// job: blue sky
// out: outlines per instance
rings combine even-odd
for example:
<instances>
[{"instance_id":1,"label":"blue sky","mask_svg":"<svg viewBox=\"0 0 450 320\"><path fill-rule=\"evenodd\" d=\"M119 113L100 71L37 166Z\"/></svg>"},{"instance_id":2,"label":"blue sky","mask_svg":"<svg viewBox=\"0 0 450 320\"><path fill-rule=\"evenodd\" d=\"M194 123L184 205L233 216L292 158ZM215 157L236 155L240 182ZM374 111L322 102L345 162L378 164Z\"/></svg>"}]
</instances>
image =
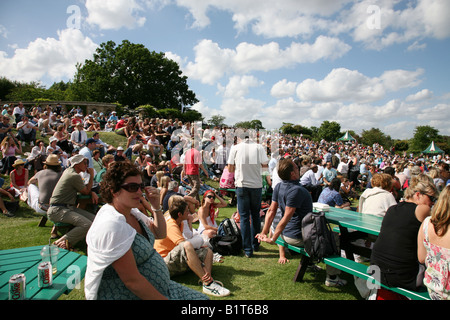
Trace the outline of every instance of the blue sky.
<instances>
[{"instance_id":1,"label":"blue sky","mask_svg":"<svg viewBox=\"0 0 450 320\"><path fill-rule=\"evenodd\" d=\"M152 51L165 52L166 56L177 61L200 102L192 107L209 119L214 115L223 115L227 124L232 125L239 121L260 119L266 129L277 129L285 122L307 126L319 126L324 120L337 121L343 130L352 130L360 134L364 129L377 128L394 138L411 138L417 125L431 125L445 135L450 135L449 121L450 115L450 0L360 0L283 0L277 1L255 0L31 0L1 0L0 5L0 75L18 81L38 81L47 86L54 82L72 80L75 70L75 64L91 58L94 51L101 43L111 40L119 44L124 40L143 44Z\"/></svg>"}]
</instances>

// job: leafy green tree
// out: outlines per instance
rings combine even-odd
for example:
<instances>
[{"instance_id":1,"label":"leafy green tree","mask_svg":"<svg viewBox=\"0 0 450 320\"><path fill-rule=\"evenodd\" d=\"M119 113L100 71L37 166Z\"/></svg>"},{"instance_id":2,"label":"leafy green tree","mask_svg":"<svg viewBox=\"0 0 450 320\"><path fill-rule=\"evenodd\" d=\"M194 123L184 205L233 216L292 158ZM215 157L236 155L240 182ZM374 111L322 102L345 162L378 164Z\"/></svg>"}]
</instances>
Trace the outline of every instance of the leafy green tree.
<instances>
[{"instance_id":1,"label":"leafy green tree","mask_svg":"<svg viewBox=\"0 0 450 320\"><path fill-rule=\"evenodd\" d=\"M207 120L207 123L212 126L215 127L215 126L219 127L223 125L224 123L225 117L220 115L214 115L210 118L212 119Z\"/></svg>"},{"instance_id":2,"label":"leafy green tree","mask_svg":"<svg viewBox=\"0 0 450 320\"><path fill-rule=\"evenodd\" d=\"M339 123L332 121L324 120L318 130L317 134L320 139L324 139L327 141L335 141L342 136L340 131L341 127Z\"/></svg>"},{"instance_id":3,"label":"leafy green tree","mask_svg":"<svg viewBox=\"0 0 450 320\"><path fill-rule=\"evenodd\" d=\"M372 128L369 130L363 130L361 136L361 142L366 145L371 146L375 143L379 143L381 145L385 148L390 148L393 144L393 142L390 136L385 135L379 128Z\"/></svg>"},{"instance_id":4,"label":"leafy green tree","mask_svg":"<svg viewBox=\"0 0 450 320\"><path fill-rule=\"evenodd\" d=\"M174 61L165 57L164 53L151 52L141 44L134 44L125 39L118 47L112 40L101 44L94 55L92 60L86 60L83 65L78 63L72 91L80 100L110 102L118 102L133 109L141 105L151 104L157 109L173 108L181 110L183 105L188 106L198 102L194 92L190 90L187 84L187 77L183 76L178 64Z\"/></svg>"},{"instance_id":5,"label":"leafy green tree","mask_svg":"<svg viewBox=\"0 0 450 320\"><path fill-rule=\"evenodd\" d=\"M259 130L264 128L261 121L256 119L254 120L248 121L244 121L236 123L235 126L236 128L251 129Z\"/></svg>"},{"instance_id":6,"label":"leafy green tree","mask_svg":"<svg viewBox=\"0 0 450 320\"><path fill-rule=\"evenodd\" d=\"M439 140L440 136L438 130L428 125L424 125L426 126L417 126L415 129L413 138L410 141L410 150L414 152L419 152L424 150L433 141Z\"/></svg>"}]
</instances>

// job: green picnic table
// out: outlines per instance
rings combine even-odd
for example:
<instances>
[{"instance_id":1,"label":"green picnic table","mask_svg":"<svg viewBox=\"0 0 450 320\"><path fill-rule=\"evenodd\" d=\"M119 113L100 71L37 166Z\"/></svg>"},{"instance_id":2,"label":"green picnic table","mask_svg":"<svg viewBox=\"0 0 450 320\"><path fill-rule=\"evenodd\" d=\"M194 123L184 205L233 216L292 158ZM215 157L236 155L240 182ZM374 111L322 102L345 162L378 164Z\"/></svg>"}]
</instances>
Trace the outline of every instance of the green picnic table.
<instances>
[{"instance_id":1,"label":"green picnic table","mask_svg":"<svg viewBox=\"0 0 450 320\"><path fill-rule=\"evenodd\" d=\"M12 275L22 273L26 275L26 300L56 300L63 294L69 294L79 283L84 278L87 265L87 256L66 250L61 248L58 256L57 271L53 276L53 286L46 288L40 288L38 285L38 266L41 261L41 257L40 252L43 246L30 247L11 249L0 251L0 300L9 300L9 280Z\"/></svg>"}]
</instances>

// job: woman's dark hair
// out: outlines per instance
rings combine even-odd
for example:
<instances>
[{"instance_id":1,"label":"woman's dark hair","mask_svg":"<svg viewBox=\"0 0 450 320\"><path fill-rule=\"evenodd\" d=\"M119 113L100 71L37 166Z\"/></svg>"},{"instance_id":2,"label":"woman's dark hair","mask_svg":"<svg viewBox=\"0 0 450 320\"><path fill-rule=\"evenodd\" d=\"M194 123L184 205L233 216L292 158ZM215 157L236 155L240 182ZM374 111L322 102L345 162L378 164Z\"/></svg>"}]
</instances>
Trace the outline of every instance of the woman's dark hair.
<instances>
[{"instance_id":1,"label":"woman's dark hair","mask_svg":"<svg viewBox=\"0 0 450 320\"><path fill-rule=\"evenodd\" d=\"M133 164L126 161L118 161L110 164L107 170L103 176L100 185L100 192L102 199L108 203L111 203L113 199L113 194L119 191L124 182L126 178L134 176L142 176L141 171Z\"/></svg>"}]
</instances>

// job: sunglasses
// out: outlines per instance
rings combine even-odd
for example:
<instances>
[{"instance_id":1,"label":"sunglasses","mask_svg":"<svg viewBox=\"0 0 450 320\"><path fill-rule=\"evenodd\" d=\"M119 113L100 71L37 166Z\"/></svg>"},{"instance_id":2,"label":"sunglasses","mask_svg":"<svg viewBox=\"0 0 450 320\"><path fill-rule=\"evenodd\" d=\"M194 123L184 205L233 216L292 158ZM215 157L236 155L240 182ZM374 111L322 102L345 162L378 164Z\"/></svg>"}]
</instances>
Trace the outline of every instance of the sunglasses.
<instances>
[{"instance_id":1,"label":"sunglasses","mask_svg":"<svg viewBox=\"0 0 450 320\"><path fill-rule=\"evenodd\" d=\"M426 195L432 203L434 203L438 200L433 196L431 196L425 193L422 194L425 195Z\"/></svg>"},{"instance_id":2,"label":"sunglasses","mask_svg":"<svg viewBox=\"0 0 450 320\"><path fill-rule=\"evenodd\" d=\"M215 196L209 195L206 197L210 199L215 199Z\"/></svg>"},{"instance_id":3,"label":"sunglasses","mask_svg":"<svg viewBox=\"0 0 450 320\"><path fill-rule=\"evenodd\" d=\"M139 189L144 190L145 186L145 184L143 183L140 184L136 183L129 183L121 185L121 188L129 192L133 193L138 191Z\"/></svg>"}]
</instances>

